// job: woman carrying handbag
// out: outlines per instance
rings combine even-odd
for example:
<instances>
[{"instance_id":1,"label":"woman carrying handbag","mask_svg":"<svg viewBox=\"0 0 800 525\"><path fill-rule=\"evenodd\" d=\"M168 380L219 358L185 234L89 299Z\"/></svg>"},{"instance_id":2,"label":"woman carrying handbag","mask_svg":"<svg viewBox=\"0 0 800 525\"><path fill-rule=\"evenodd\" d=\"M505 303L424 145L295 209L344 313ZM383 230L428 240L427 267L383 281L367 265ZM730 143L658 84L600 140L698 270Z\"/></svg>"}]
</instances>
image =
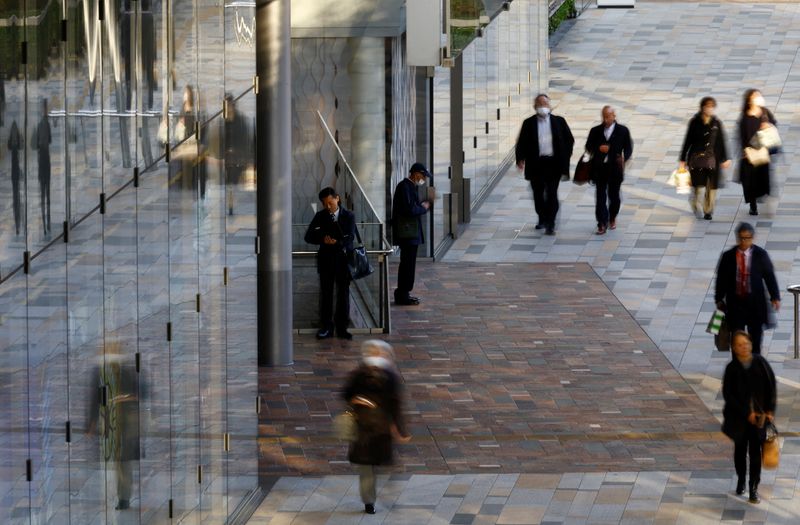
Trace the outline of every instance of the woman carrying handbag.
<instances>
[{"instance_id":1,"label":"woman carrying handbag","mask_svg":"<svg viewBox=\"0 0 800 525\"><path fill-rule=\"evenodd\" d=\"M745 202L749 203L749 213L754 216L758 215L757 199L770 193L770 165L768 151L759 144L754 144L754 139L759 131L777 125L776 120L770 111L766 108L764 98L757 89L749 89L745 92L741 116L739 122L739 133L741 152L740 168L739 173ZM766 163L763 158L765 154L767 156Z\"/></svg>"}]
</instances>

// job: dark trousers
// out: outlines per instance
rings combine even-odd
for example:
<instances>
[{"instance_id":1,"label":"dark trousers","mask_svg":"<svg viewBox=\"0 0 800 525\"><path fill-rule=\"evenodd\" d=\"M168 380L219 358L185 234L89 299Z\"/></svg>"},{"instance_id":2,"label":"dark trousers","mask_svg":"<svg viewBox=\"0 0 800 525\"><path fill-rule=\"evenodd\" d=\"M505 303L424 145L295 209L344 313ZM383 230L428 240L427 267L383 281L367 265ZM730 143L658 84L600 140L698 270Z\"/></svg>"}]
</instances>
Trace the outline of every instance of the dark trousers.
<instances>
[{"instance_id":1,"label":"dark trousers","mask_svg":"<svg viewBox=\"0 0 800 525\"><path fill-rule=\"evenodd\" d=\"M762 435L763 431L747 422L746 429L739 438L734 441L734 461L737 477L743 480L746 478L747 466L747 456L749 455L750 466L749 473L749 481L751 485L757 485L760 481L761 467Z\"/></svg>"},{"instance_id":2,"label":"dark trousers","mask_svg":"<svg viewBox=\"0 0 800 525\"><path fill-rule=\"evenodd\" d=\"M759 320L755 320L750 313L755 307L750 297L747 298L727 301L726 320L731 333L737 330L746 330L751 339L753 353L761 354L761 344L763 333L763 322Z\"/></svg>"},{"instance_id":3,"label":"dark trousers","mask_svg":"<svg viewBox=\"0 0 800 525\"><path fill-rule=\"evenodd\" d=\"M415 278L415 269L418 249L418 245L406 244L399 245L400 251L400 262L398 268L398 272L397 287L394 293L395 300L407 300L414 286Z\"/></svg>"},{"instance_id":4,"label":"dark trousers","mask_svg":"<svg viewBox=\"0 0 800 525\"><path fill-rule=\"evenodd\" d=\"M319 260L318 268L320 279L320 327L329 329L335 327L337 331L341 332L346 330L350 323L350 310L349 285L351 280L344 253L333 256L327 256ZM334 315L334 288L336 292L336 307Z\"/></svg>"},{"instance_id":5,"label":"dark trousers","mask_svg":"<svg viewBox=\"0 0 800 525\"><path fill-rule=\"evenodd\" d=\"M619 212L621 205L621 201L620 190L622 182L621 178L604 174L595 180L596 192L596 204L595 213L598 226L607 226L611 220L615 220Z\"/></svg>"},{"instance_id":6,"label":"dark trousers","mask_svg":"<svg viewBox=\"0 0 800 525\"><path fill-rule=\"evenodd\" d=\"M555 220L559 209L558 194L558 189L560 181L560 177L554 161L552 157L539 157L539 167L531 179L530 182L533 194L535 212L538 214L538 223L545 227L555 228Z\"/></svg>"}]
</instances>

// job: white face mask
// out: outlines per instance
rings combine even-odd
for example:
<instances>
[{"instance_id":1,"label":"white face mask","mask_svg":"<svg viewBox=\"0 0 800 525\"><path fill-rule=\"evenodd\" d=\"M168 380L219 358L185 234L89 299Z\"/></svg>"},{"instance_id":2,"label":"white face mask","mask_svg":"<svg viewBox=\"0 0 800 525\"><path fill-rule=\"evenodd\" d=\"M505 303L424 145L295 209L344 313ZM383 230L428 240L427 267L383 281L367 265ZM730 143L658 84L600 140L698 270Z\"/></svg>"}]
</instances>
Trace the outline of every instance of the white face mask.
<instances>
[{"instance_id":1,"label":"white face mask","mask_svg":"<svg viewBox=\"0 0 800 525\"><path fill-rule=\"evenodd\" d=\"M755 106L764 107L766 106L765 100L764 100L763 96L759 95L752 99L752 101Z\"/></svg>"},{"instance_id":2,"label":"white face mask","mask_svg":"<svg viewBox=\"0 0 800 525\"><path fill-rule=\"evenodd\" d=\"M536 114L543 118L549 115L550 113L550 108L546 107L538 107L540 108L536 108Z\"/></svg>"},{"instance_id":3,"label":"white face mask","mask_svg":"<svg viewBox=\"0 0 800 525\"><path fill-rule=\"evenodd\" d=\"M417 181L417 185L420 186L424 186L426 182L426 177L422 177Z\"/></svg>"}]
</instances>

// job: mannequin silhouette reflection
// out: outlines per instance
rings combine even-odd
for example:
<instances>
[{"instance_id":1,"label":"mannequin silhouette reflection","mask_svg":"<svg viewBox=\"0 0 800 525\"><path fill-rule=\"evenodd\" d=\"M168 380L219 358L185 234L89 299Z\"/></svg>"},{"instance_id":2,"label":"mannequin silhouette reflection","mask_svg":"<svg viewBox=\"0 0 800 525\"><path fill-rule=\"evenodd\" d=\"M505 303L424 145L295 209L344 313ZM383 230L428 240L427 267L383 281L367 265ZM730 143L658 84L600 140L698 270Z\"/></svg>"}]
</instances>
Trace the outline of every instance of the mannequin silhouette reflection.
<instances>
[{"instance_id":1,"label":"mannequin silhouette reflection","mask_svg":"<svg viewBox=\"0 0 800 525\"><path fill-rule=\"evenodd\" d=\"M21 184L20 152L23 147L23 141L17 125L17 121L13 121L11 126L7 145L11 155L11 172L13 199L13 210L16 235L20 235L21 221Z\"/></svg>"},{"instance_id":2,"label":"mannequin silhouette reflection","mask_svg":"<svg viewBox=\"0 0 800 525\"><path fill-rule=\"evenodd\" d=\"M97 434L99 440L104 462L113 462L116 475L117 499L116 511L129 508L132 494L134 462L140 459L139 401L144 389L139 387L139 379L132 356L124 357L118 344L106 345L106 353L102 358L104 363L96 367L92 374L91 393L86 434Z\"/></svg>"},{"instance_id":3,"label":"mannequin silhouette reflection","mask_svg":"<svg viewBox=\"0 0 800 525\"><path fill-rule=\"evenodd\" d=\"M47 99L42 99L42 115L40 120L35 129L32 142L32 147L38 151L38 179L40 190L40 203L42 218L43 231L46 236L51 233L50 210L51 210L50 201L51 161L50 160L50 145L52 141L51 129L47 111Z\"/></svg>"}]
</instances>

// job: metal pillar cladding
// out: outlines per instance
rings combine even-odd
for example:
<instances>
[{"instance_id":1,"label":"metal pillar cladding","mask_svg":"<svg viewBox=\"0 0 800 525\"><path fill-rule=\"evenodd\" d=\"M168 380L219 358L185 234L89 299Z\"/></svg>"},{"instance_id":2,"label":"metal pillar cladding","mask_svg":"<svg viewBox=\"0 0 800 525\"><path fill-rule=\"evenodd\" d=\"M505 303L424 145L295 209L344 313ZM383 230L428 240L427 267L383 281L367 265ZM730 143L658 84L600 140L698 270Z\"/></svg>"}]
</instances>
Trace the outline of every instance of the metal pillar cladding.
<instances>
[{"instance_id":1,"label":"metal pillar cladding","mask_svg":"<svg viewBox=\"0 0 800 525\"><path fill-rule=\"evenodd\" d=\"M256 102L257 232L260 242L258 260L258 366L285 366L293 363L293 338L291 210L292 165L291 137L290 0L256 0L256 73L258 77Z\"/></svg>"},{"instance_id":2,"label":"metal pillar cladding","mask_svg":"<svg viewBox=\"0 0 800 525\"><path fill-rule=\"evenodd\" d=\"M794 300L793 317L794 323L793 327L794 333L794 358L797 359L800 357L800 307L798 296L800 293L800 285L791 285L786 290L793 294Z\"/></svg>"}]
</instances>

